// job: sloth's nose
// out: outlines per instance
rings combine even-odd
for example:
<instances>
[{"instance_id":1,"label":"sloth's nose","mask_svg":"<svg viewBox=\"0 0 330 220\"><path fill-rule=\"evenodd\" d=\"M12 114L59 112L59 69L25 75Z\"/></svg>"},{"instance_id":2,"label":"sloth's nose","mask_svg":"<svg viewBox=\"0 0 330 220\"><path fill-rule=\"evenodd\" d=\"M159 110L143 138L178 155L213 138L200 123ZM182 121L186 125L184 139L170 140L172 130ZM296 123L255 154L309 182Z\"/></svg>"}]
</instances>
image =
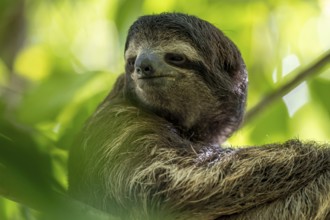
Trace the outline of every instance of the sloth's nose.
<instances>
[{"instance_id":1,"label":"sloth's nose","mask_svg":"<svg viewBox=\"0 0 330 220\"><path fill-rule=\"evenodd\" d=\"M149 77L153 76L155 72L155 67L154 69L155 63L156 61L157 63L157 56L154 54L144 54L146 53L139 55L135 62L135 69L137 74L141 77Z\"/></svg>"}]
</instances>

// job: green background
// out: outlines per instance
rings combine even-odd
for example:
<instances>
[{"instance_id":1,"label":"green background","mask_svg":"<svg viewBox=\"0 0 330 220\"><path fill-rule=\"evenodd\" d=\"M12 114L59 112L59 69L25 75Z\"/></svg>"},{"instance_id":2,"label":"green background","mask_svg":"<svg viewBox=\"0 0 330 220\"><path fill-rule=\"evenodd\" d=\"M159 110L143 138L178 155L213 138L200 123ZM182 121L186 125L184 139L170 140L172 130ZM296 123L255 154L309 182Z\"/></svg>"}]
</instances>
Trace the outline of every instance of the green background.
<instances>
[{"instance_id":1,"label":"green background","mask_svg":"<svg viewBox=\"0 0 330 220\"><path fill-rule=\"evenodd\" d=\"M249 74L249 93L247 109L250 109L272 92L277 91L286 83L299 74L301 70L318 61L323 54L329 53L330 45L330 0L269 0L265 1L257 0L166 0L162 1L150 0L16 0L0 0L0 219L37 219L41 214L29 208L47 204L52 207L57 205L50 203L53 191L64 194L67 187L67 151L84 122L111 88L117 76L124 71L123 49L128 26L141 15L164 12L182 12L195 15L210 22L222 30L240 49L247 66ZM323 142L329 142L330 134L330 73L329 64L314 71L313 76L308 77L284 96L266 106L263 110L245 124L226 144L236 146L249 146L282 141L293 138Z\"/></svg>"}]
</instances>

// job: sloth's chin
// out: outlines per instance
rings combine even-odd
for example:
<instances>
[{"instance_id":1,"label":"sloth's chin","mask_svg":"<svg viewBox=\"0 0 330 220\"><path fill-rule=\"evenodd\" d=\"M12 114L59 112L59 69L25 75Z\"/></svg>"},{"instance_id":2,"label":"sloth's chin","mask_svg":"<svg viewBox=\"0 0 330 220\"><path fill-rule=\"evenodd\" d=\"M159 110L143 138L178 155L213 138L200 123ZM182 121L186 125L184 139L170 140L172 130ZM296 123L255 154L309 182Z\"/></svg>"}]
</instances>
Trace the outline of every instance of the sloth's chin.
<instances>
[{"instance_id":1,"label":"sloth's chin","mask_svg":"<svg viewBox=\"0 0 330 220\"><path fill-rule=\"evenodd\" d=\"M168 89L169 84L176 80L175 79L173 76L164 75L160 75L162 76L154 76L144 77L138 78L136 82L138 86L139 87L143 90L147 90L151 88L156 89L160 89L164 87L167 87Z\"/></svg>"}]
</instances>

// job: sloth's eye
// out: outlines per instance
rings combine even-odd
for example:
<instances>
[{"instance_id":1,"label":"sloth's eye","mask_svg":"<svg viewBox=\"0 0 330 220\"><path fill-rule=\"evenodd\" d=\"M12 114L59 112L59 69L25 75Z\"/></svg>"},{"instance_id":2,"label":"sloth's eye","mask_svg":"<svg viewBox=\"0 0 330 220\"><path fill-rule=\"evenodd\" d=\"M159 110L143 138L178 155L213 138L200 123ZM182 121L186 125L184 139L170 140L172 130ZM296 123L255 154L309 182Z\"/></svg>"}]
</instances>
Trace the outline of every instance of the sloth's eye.
<instances>
[{"instance_id":1,"label":"sloth's eye","mask_svg":"<svg viewBox=\"0 0 330 220\"><path fill-rule=\"evenodd\" d=\"M135 63L136 57L131 57L133 58L128 58L127 61L127 63L129 66L133 66L133 68Z\"/></svg>"},{"instance_id":2,"label":"sloth's eye","mask_svg":"<svg viewBox=\"0 0 330 220\"><path fill-rule=\"evenodd\" d=\"M128 72L133 72L134 70L134 68L136 57L130 57L132 58L128 58L126 62L126 67Z\"/></svg>"},{"instance_id":3,"label":"sloth's eye","mask_svg":"<svg viewBox=\"0 0 330 220\"><path fill-rule=\"evenodd\" d=\"M185 63L186 62L186 58L185 56L181 54L171 53L167 53L165 56L165 60L167 63L179 66Z\"/></svg>"}]
</instances>

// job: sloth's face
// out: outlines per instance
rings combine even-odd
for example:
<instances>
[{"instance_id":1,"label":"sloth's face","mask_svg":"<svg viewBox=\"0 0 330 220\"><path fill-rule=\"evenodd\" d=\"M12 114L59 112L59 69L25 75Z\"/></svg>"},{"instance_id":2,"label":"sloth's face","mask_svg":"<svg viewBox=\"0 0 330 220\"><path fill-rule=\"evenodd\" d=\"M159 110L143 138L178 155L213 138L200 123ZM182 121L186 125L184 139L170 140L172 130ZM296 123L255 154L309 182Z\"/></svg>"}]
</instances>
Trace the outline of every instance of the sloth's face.
<instances>
[{"instance_id":1,"label":"sloth's face","mask_svg":"<svg viewBox=\"0 0 330 220\"><path fill-rule=\"evenodd\" d=\"M146 110L151 111L173 123L187 137L196 136L195 140L202 141L218 138L224 140L237 128L243 118L246 96L247 76L244 63L239 52L234 44L219 30L211 24L195 17L181 14L161 14L163 15L142 16L130 27L125 46L126 74L126 97L139 107Z\"/></svg>"},{"instance_id":2,"label":"sloth's face","mask_svg":"<svg viewBox=\"0 0 330 220\"><path fill-rule=\"evenodd\" d=\"M137 43L134 39L129 42L128 47L125 53L126 67L127 76L133 85L134 91L139 101L151 109L160 112L162 111L170 113L174 118L178 118L183 125L188 128L194 125L203 113L203 110L209 107L217 105L217 100L212 93L210 89L203 80L201 75L206 73L202 71L205 69L205 62L194 48L188 43L181 40L163 40L159 42L153 42L152 40L140 41Z\"/></svg>"}]
</instances>

